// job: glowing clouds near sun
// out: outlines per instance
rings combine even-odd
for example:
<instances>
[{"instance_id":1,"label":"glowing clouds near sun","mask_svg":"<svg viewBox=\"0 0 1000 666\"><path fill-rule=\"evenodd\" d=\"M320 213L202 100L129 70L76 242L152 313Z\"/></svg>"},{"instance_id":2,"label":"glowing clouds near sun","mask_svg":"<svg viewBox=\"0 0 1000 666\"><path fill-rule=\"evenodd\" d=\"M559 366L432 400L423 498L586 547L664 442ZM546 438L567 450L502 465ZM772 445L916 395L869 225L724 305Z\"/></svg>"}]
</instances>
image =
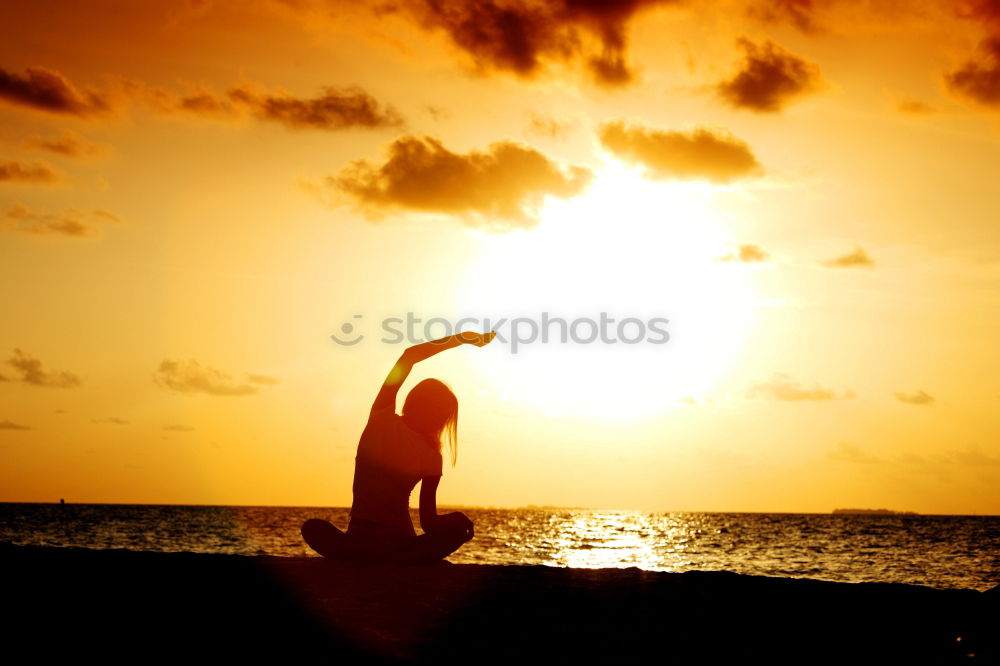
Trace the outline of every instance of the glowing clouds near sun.
<instances>
[{"instance_id":1,"label":"glowing clouds near sun","mask_svg":"<svg viewBox=\"0 0 1000 666\"><path fill-rule=\"evenodd\" d=\"M722 130L699 128L689 131L663 130L618 121L604 124L599 131L601 144L615 156L627 163L644 167L646 177L659 180L706 181L717 184L725 184L761 174L763 170L747 143Z\"/></svg>"},{"instance_id":2,"label":"glowing clouds near sun","mask_svg":"<svg viewBox=\"0 0 1000 666\"><path fill-rule=\"evenodd\" d=\"M593 178L590 170L579 166L561 166L533 148L509 141L494 142L484 151L474 150L464 154L453 152L435 138L409 136L398 139L390 145L386 162L376 166L365 160L356 161L336 175L326 179L327 185L349 196L370 219L378 219L393 210L401 209L420 212L458 215L470 226L495 231L532 227L537 224L537 213L546 195L564 199L579 194Z\"/></svg>"}]
</instances>

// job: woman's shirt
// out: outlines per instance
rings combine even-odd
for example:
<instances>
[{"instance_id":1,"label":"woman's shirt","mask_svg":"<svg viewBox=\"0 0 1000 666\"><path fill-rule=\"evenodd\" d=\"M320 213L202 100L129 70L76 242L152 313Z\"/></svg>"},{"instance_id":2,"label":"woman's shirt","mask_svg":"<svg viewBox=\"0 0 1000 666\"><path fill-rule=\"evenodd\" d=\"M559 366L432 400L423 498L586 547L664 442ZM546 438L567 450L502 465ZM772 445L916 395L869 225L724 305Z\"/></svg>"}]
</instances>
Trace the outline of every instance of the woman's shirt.
<instances>
[{"instance_id":1,"label":"woman's shirt","mask_svg":"<svg viewBox=\"0 0 1000 666\"><path fill-rule=\"evenodd\" d=\"M442 475L442 457L440 451L405 424L400 416L390 407L372 411L360 439L357 453L353 486L352 518L404 529L411 533L415 533L409 513L409 497L417 482L423 478Z\"/></svg>"}]
</instances>

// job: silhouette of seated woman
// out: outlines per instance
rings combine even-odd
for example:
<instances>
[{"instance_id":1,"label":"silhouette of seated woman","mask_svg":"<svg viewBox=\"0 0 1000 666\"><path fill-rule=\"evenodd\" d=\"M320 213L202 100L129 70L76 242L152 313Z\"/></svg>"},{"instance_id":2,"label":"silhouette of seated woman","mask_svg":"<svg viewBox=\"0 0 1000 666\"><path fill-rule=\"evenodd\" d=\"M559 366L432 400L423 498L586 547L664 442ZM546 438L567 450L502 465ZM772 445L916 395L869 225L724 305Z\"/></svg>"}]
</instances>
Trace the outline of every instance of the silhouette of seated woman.
<instances>
[{"instance_id":1,"label":"silhouette of seated woman","mask_svg":"<svg viewBox=\"0 0 1000 666\"><path fill-rule=\"evenodd\" d=\"M407 394L401 415L396 413L396 395L414 364L442 351L464 344L486 345L494 338L495 332L483 334L467 332L413 346L403 353L390 371L373 404L367 424L360 438L356 457L350 520L346 534L325 520L309 519L301 527L303 538L312 549L325 557L347 561L422 564L440 561L474 536L473 522L460 512L437 515L436 494L442 474L442 444L447 443L453 466L457 457L457 399L447 385L436 379L424 379ZM421 482L419 516L423 535L416 535L409 513L409 494Z\"/></svg>"}]
</instances>

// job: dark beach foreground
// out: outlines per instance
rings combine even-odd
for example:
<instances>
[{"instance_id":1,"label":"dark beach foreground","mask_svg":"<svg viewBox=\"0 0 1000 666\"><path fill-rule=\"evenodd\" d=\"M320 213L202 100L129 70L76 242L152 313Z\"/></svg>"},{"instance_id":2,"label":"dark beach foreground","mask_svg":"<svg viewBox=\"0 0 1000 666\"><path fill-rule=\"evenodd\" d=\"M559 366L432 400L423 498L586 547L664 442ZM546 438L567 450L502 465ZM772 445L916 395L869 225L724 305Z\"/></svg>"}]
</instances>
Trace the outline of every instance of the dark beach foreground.
<instances>
[{"instance_id":1,"label":"dark beach foreground","mask_svg":"<svg viewBox=\"0 0 1000 666\"><path fill-rule=\"evenodd\" d=\"M318 558L289 558L32 547L0 545L5 614L5 653L74 660L89 657L111 662L180 659L201 663L216 659L276 659L283 663L300 658L323 663L395 662L412 663L631 663L652 658L656 663L784 663L905 664L1000 663L1000 586L989 591L935 589L900 584L844 583L740 575L722 572L657 573L631 569L576 570L536 566L441 565L430 567L344 566Z\"/></svg>"}]
</instances>

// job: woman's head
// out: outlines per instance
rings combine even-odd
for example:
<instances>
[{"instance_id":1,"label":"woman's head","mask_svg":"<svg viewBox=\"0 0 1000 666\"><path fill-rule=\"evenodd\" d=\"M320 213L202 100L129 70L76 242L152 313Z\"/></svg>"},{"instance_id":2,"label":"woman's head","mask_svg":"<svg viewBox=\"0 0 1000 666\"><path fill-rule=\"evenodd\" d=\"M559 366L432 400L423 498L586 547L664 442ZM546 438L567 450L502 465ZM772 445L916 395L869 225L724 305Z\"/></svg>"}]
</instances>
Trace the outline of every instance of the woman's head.
<instances>
[{"instance_id":1,"label":"woman's head","mask_svg":"<svg viewBox=\"0 0 1000 666\"><path fill-rule=\"evenodd\" d=\"M416 431L441 445L446 442L454 465L457 459L457 425L458 403L456 396L444 382L431 377L420 382L411 389L404 402L402 414L407 424Z\"/></svg>"}]
</instances>

